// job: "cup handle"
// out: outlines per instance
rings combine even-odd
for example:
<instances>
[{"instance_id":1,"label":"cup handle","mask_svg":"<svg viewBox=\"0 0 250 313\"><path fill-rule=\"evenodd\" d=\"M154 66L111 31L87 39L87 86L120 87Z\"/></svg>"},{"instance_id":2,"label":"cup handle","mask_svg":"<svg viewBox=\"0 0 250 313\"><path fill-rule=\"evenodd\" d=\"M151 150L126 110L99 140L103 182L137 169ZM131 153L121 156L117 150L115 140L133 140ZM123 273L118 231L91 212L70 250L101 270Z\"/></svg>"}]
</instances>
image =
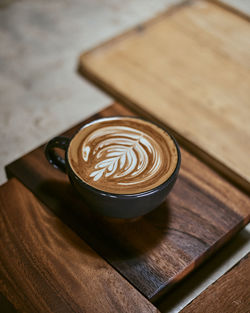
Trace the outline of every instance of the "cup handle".
<instances>
[{"instance_id":1,"label":"cup handle","mask_svg":"<svg viewBox=\"0 0 250 313\"><path fill-rule=\"evenodd\" d=\"M58 136L50 140L47 144L45 148L45 155L48 161L51 165L65 173L66 173L66 171L65 158L63 158L56 153L54 149L55 148L59 148L65 151L65 154L69 145L70 139L67 137L62 136Z\"/></svg>"}]
</instances>

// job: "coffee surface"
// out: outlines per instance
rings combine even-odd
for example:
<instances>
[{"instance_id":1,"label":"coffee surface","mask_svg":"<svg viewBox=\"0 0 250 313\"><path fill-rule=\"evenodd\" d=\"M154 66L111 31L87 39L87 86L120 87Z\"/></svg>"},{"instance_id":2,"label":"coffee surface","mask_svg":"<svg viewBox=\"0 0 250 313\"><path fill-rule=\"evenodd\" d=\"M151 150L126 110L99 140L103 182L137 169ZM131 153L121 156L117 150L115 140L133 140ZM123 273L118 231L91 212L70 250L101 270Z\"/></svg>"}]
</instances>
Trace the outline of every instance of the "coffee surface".
<instances>
[{"instance_id":1,"label":"coffee surface","mask_svg":"<svg viewBox=\"0 0 250 313\"><path fill-rule=\"evenodd\" d=\"M168 179L176 168L178 156L176 147L170 136L161 128L149 122L140 119L128 117L116 117L112 118L106 118L95 121L83 127L74 137L71 141L68 152L68 160L74 172L85 182L89 185L100 190L117 194L131 194L138 193L149 190L158 186Z\"/></svg>"}]
</instances>

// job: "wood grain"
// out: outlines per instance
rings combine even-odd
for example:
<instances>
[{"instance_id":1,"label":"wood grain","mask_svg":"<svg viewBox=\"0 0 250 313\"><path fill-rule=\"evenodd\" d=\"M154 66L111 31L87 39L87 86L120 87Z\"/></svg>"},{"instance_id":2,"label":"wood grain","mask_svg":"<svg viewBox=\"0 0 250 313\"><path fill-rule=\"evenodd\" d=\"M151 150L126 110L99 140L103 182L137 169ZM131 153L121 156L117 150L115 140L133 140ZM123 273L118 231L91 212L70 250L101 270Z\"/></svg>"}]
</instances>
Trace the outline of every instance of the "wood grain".
<instances>
[{"instance_id":1,"label":"wood grain","mask_svg":"<svg viewBox=\"0 0 250 313\"><path fill-rule=\"evenodd\" d=\"M248 254L234 267L220 278L216 282L210 286L180 312L185 313L198 313L202 312L211 313L217 312L224 313L246 313L250 312L250 254Z\"/></svg>"},{"instance_id":2,"label":"wood grain","mask_svg":"<svg viewBox=\"0 0 250 313\"><path fill-rule=\"evenodd\" d=\"M250 19L235 14L224 7L207 1L189 1L180 6L176 7L157 18L134 29L82 55L80 59L80 70L82 74L110 93L123 103L140 113L155 119L159 122L166 125L175 132L179 139L189 150L198 155L246 191L250 193L250 99Z\"/></svg>"},{"instance_id":3,"label":"wood grain","mask_svg":"<svg viewBox=\"0 0 250 313\"><path fill-rule=\"evenodd\" d=\"M153 212L139 219L125 222L118 220L103 218L94 214L77 195L71 186L66 176L49 165L44 156L44 146L35 150L6 167L8 177L15 176L36 194L55 213L95 250L149 299L153 301L188 274L217 249L227 241L250 220L250 202L248 197L228 183L208 167L182 148L182 164L178 180L173 190L165 202ZM104 116L119 115L132 115L132 112L116 103L88 120ZM71 136L84 122L65 133Z\"/></svg>"},{"instance_id":4,"label":"wood grain","mask_svg":"<svg viewBox=\"0 0 250 313\"><path fill-rule=\"evenodd\" d=\"M1 279L0 290L20 312L61 312L127 312L157 312L156 308L149 302L119 274L89 247L54 215L46 209L44 205L40 204L33 194L14 178L0 188L0 252L0 275Z\"/></svg>"}]
</instances>

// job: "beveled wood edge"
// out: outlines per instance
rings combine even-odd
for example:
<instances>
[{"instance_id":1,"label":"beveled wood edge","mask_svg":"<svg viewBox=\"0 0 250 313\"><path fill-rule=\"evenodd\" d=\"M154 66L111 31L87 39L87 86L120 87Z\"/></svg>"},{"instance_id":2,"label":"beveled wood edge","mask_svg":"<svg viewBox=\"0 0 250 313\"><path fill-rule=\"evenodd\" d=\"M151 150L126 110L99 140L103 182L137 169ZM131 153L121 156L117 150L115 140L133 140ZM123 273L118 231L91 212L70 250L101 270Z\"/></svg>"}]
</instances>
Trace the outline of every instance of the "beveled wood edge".
<instances>
[{"instance_id":1,"label":"beveled wood edge","mask_svg":"<svg viewBox=\"0 0 250 313\"><path fill-rule=\"evenodd\" d=\"M182 282L184 279L188 279L189 276L203 264L210 261L208 260L215 255L219 250L229 243L230 239L233 239L250 221L250 213L247 218L241 221L242 222L232 229L231 233L226 235L218 240L214 245L205 251L202 255L197 258L193 260L193 262L188 265L182 273L176 275L176 277L170 281L167 285L164 285L153 294L150 299L150 302L157 305L170 289L171 291L173 284L178 289L178 284ZM239 263L236 263L232 268L227 271L229 271ZM211 285L211 283L207 288ZM250 251L249 254L250 256Z\"/></svg>"},{"instance_id":2,"label":"beveled wood edge","mask_svg":"<svg viewBox=\"0 0 250 313\"><path fill-rule=\"evenodd\" d=\"M128 99L123 93L116 90L108 83L101 80L89 67L87 61L89 55L97 53L101 50L106 49L127 37L131 36L132 34L140 32L151 25L168 16L175 13L180 10L197 2L208 2L217 5L222 8L247 20L250 21L250 16L232 7L217 0L185 0L185 1L172 6L164 12L149 20L132 28L127 31L88 50L80 55L78 62L77 72L109 95L113 96L116 101L128 107L131 111L157 123L171 132L183 147L213 169L221 176L249 196L250 190L250 182L221 162L210 155L204 150L180 134L168 125L162 122L149 113L140 108L137 104Z\"/></svg>"},{"instance_id":3,"label":"beveled wood edge","mask_svg":"<svg viewBox=\"0 0 250 313\"><path fill-rule=\"evenodd\" d=\"M233 271L243 263L249 258L250 258L250 252L248 252L237 262L223 274L219 277L213 282L208 286L199 294L187 304L185 306L180 312L185 312L186 309L197 299L209 288L210 288L214 285L221 280L224 280L222 279Z\"/></svg>"},{"instance_id":4,"label":"beveled wood edge","mask_svg":"<svg viewBox=\"0 0 250 313\"><path fill-rule=\"evenodd\" d=\"M227 3L223 2L219 0L204 0L206 1L214 4L224 9L229 11L234 14L237 15L242 18L249 22L250 22L250 15L240 10L235 7L234 7Z\"/></svg>"}]
</instances>

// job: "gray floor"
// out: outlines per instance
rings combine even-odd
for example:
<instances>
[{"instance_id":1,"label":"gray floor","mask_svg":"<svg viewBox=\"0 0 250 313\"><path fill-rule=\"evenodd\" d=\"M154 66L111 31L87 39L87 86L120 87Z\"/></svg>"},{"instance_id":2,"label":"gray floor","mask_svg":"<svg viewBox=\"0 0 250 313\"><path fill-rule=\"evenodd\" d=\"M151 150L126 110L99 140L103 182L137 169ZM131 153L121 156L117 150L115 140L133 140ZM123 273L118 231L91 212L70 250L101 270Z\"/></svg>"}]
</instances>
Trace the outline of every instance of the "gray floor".
<instances>
[{"instance_id":1,"label":"gray floor","mask_svg":"<svg viewBox=\"0 0 250 313\"><path fill-rule=\"evenodd\" d=\"M39 0L0 0L0 145L1 149L0 160L0 184L6 181L4 166L47 140L63 130L92 114L112 102L113 100L77 75L76 70L77 60L80 53L94 46L159 13L177 0ZM204 268L197 272L187 284L180 288L180 292L174 294L163 303L161 308L161 312L176 312L224 272L249 250L249 226L226 248ZM250 0L224 0L229 2L250 15Z\"/></svg>"}]
</instances>

